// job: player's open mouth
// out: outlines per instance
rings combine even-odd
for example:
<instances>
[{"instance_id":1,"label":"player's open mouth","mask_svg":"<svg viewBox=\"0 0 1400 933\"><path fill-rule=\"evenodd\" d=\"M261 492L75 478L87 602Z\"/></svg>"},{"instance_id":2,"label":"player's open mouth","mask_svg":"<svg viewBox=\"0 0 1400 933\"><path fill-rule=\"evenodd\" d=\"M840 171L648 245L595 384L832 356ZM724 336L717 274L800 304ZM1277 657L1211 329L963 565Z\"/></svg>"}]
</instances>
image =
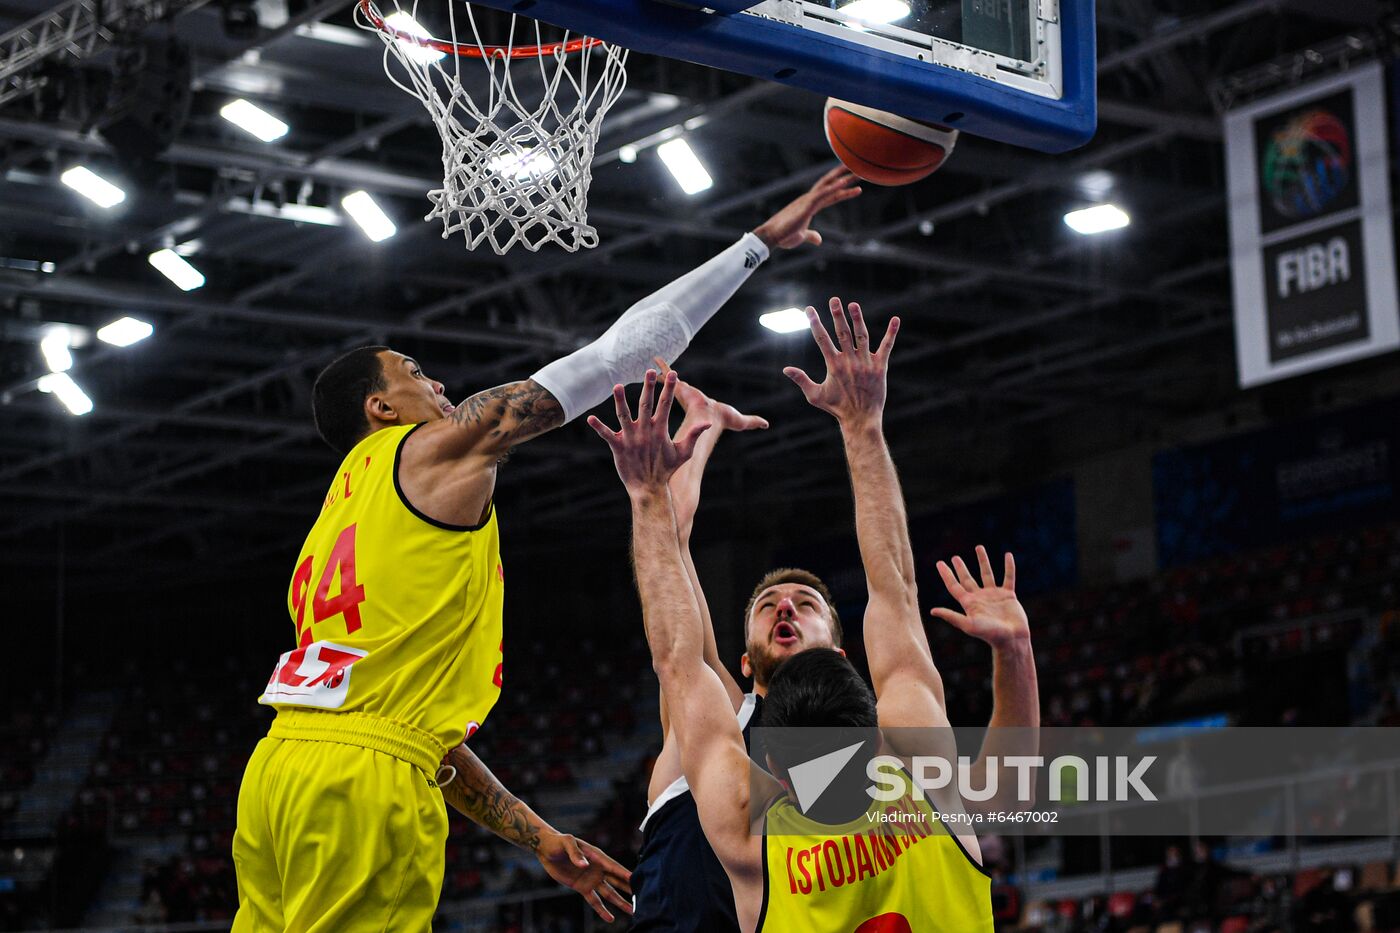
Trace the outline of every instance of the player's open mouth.
<instances>
[{"instance_id":1,"label":"player's open mouth","mask_svg":"<svg viewBox=\"0 0 1400 933\"><path fill-rule=\"evenodd\" d=\"M777 645L785 647L796 644L798 640L798 633L794 626L786 622L780 622L774 627L773 634L773 640Z\"/></svg>"},{"instance_id":2,"label":"player's open mouth","mask_svg":"<svg viewBox=\"0 0 1400 933\"><path fill-rule=\"evenodd\" d=\"M451 415L455 410L455 406L451 404L445 404L441 406L441 407L445 415Z\"/></svg>"}]
</instances>

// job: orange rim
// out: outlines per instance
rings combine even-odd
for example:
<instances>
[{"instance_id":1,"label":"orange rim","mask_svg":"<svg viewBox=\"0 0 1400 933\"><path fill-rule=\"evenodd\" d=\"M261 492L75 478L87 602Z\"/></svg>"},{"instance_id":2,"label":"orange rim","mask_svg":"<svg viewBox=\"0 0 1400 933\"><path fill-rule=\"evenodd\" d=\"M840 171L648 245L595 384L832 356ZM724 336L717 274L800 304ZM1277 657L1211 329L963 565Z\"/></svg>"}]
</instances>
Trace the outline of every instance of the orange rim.
<instances>
[{"instance_id":1,"label":"orange rim","mask_svg":"<svg viewBox=\"0 0 1400 933\"><path fill-rule=\"evenodd\" d=\"M389 26L373 6L372 0L359 0L359 7L376 29L394 38L447 54L470 58L508 58L512 59L535 58L560 53L571 54L604 44L602 39L583 37L558 42L527 46L466 45L413 35Z\"/></svg>"}]
</instances>

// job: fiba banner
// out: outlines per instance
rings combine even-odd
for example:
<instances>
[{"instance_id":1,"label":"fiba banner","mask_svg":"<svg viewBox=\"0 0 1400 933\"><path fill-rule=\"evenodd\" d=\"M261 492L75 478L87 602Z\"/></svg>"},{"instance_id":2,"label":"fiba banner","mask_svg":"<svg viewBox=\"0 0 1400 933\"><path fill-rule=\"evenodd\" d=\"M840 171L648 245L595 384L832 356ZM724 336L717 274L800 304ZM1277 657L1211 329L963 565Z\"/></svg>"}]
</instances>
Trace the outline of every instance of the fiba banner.
<instances>
[{"instance_id":1,"label":"fiba banner","mask_svg":"<svg viewBox=\"0 0 1400 933\"><path fill-rule=\"evenodd\" d=\"M1241 387L1249 387L1382 353L1400 346L1400 330L1389 188L1387 118L1382 68L1376 63L1231 112L1226 119L1237 355Z\"/></svg>"}]
</instances>

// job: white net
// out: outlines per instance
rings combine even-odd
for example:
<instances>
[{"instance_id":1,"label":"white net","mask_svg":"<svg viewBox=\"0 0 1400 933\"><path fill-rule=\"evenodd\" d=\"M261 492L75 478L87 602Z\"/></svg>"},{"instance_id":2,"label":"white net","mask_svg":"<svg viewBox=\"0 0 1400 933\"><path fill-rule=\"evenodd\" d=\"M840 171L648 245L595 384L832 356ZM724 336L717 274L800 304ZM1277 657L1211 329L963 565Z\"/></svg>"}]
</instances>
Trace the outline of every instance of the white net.
<instances>
[{"instance_id":1,"label":"white net","mask_svg":"<svg viewBox=\"0 0 1400 933\"><path fill-rule=\"evenodd\" d=\"M424 219L443 221L443 238L462 231L468 250L487 242L498 255L519 244L532 252L551 242L571 252L598 245L597 230L587 223L587 201L595 148L603 118L625 88L627 50L598 40L572 36L547 37L541 23L510 13L508 27L495 20L489 25L505 31L498 44L486 44L478 27L479 12L463 0L434 0L446 7L451 39L434 39L418 18L418 3L381 10L372 0L359 0L356 21L379 34L385 45L385 70L393 82L423 103L442 137L443 186L427 193L433 207Z\"/></svg>"}]
</instances>

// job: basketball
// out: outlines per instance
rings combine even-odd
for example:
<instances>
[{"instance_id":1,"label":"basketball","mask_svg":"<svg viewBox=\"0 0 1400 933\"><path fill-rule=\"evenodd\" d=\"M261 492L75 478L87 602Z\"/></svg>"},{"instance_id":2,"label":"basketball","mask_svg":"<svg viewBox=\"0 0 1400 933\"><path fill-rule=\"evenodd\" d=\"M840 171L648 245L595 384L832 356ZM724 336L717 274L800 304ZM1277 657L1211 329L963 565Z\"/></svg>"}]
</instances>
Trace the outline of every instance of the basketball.
<instances>
[{"instance_id":1,"label":"basketball","mask_svg":"<svg viewBox=\"0 0 1400 933\"><path fill-rule=\"evenodd\" d=\"M829 97L826 104L824 117L826 136L834 152L851 171L864 180L883 186L902 186L921 180L936 171L952 152L958 136L958 130L911 119Z\"/></svg>"}]
</instances>

